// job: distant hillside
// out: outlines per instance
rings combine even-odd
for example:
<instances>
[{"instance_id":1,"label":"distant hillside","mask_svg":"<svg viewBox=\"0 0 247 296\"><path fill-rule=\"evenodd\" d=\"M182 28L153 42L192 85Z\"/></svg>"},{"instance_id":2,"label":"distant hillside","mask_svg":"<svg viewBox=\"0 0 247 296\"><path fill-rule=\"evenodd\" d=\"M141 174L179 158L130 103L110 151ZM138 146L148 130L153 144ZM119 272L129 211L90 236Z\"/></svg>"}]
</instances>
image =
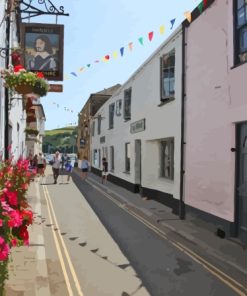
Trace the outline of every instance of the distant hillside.
<instances>
[{"instance_id":1,"label":"distant hillside","mask_svg":"<svg viewBox=\"0 0 247 296\"><path fill-rule=\"evenodd\" d=\"M77 151L76 143L77 131L77 127L73 126L71 127L66 127L50 130L45 131L45 135L43 139L43 152L46 153L53 153L58 150L61 152L72 153L76 153Z\"/></svg>"}]
</instances>

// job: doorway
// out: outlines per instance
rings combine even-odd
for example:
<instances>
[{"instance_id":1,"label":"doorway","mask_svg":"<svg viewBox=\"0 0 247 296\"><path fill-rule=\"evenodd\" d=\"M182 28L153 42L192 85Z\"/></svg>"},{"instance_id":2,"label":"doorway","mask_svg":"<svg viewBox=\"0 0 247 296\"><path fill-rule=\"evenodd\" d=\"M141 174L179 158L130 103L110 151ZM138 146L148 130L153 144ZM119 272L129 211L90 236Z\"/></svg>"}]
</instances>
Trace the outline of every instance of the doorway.
<instances>
[{"instance_id":1,"label":"doorway","mask_svg":"<svg viewBox=\"0 0 247 296\"><path fill-rule=\"evenodd\" d=\"M135 140L135 184L139 186L139 190L141 186L141 140Z\"/></svg>"},{"instance_id":2,"label":"doorway","mask_svg":"<svg viewBox=\"0 0 247 296\"><path fill-rule=\"evenodd\" d=\"M246 243L247 243L247 122L238 125L237 130L237 179L236 183L237 187L237 207L236 218L238 225L238 233L239 239Z\"/></svg>"}]
</instances>

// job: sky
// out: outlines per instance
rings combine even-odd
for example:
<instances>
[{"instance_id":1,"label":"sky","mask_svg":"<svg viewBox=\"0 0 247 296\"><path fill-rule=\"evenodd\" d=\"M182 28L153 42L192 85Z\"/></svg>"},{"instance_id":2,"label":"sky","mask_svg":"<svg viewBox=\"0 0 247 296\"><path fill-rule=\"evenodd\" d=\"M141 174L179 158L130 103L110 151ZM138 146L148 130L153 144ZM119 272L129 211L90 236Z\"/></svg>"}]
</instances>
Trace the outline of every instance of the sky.
<instances>
[{"instance_id":1,"label":"sky","mask_svg":"<svg viewBox=\"0 0 247 296\"><path fill-rule=\"evenodd\" d=\"M50 83L63 84L63 93L50 92L47 96L41 98L46 117L45 129L49 130L78 124L78 114L91 94L112 86L118 83L124 84L131 76L145 61L171 34L181 23L185 19L184 12L193 10L201 1L195 0L114 0L93 0L89 1L75 0L51 0L55 5L59 6L63 5L65 13L70 15L58 17L58 24L64 24L64 81ZM55 16L34 17L30 22L39 23L56 23ZM159 27L165 25L165 34L160 34ZM154 32L152 42L148 38L148 32ZM133 48L131 52L128 46L129 42L133 42ZM106 62L102 60L107 54L111 58ZM113 51L118 51L118 57L114 60ZM175 18L176 20L172 29L170 21ZM121 58L120 50L124 46L124 53ZM143 45L137 40L143 36ZM70 73L75 72L77 77ZM86 69L80 71L82 67Z\"/></svg>"}]
</instances>

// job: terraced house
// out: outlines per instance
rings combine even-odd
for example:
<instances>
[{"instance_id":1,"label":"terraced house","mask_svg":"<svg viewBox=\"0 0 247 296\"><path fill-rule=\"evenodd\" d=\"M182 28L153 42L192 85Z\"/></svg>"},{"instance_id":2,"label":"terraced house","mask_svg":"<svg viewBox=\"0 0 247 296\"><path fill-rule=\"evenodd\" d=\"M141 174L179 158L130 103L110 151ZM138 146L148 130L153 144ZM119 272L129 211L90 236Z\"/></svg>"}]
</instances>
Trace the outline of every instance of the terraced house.
<instances>
[{"instance_id":1,"label":"terraced house","mask_svg":"<svg viewBox=\"0 0 247 296\"><path fill-rule=\"evenodd\" d=\"M179 210L180 189L181 141L181 99L182 31L180 26L156 51L112 96L97 112L91 126L93 132L91 149L92 157L92 171L100 173L102 156L106 157L109 164L109 180L121 185L134 192L140 192L143 196L155 198L170 206L176 214Z\"/></svg>"}]
</instances>

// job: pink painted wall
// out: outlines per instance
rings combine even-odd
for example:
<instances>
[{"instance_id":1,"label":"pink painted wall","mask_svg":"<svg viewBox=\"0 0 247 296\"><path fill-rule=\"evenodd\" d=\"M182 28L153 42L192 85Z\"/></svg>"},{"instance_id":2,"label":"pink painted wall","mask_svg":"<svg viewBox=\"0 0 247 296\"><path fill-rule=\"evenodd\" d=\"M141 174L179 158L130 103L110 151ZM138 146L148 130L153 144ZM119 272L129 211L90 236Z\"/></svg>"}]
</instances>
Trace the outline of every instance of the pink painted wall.
<instances>
[{"instance_id":1,"label":"pink painted wall","mask_svg":"<svg viewBox=\"0 0 247 296\"><path fill-rule=\"evenodd\" d=\"M232 0L217 0L193 22L192 22L186 31L186 75L185 125L185 170L184 195L185 203L201 210L230 221L234 221L234 205L235 153L230 150L235 144L235 123L242 121L247 121L247 63L233 69L233 32L233 19Z\"/></svg>"}]
</instances>

